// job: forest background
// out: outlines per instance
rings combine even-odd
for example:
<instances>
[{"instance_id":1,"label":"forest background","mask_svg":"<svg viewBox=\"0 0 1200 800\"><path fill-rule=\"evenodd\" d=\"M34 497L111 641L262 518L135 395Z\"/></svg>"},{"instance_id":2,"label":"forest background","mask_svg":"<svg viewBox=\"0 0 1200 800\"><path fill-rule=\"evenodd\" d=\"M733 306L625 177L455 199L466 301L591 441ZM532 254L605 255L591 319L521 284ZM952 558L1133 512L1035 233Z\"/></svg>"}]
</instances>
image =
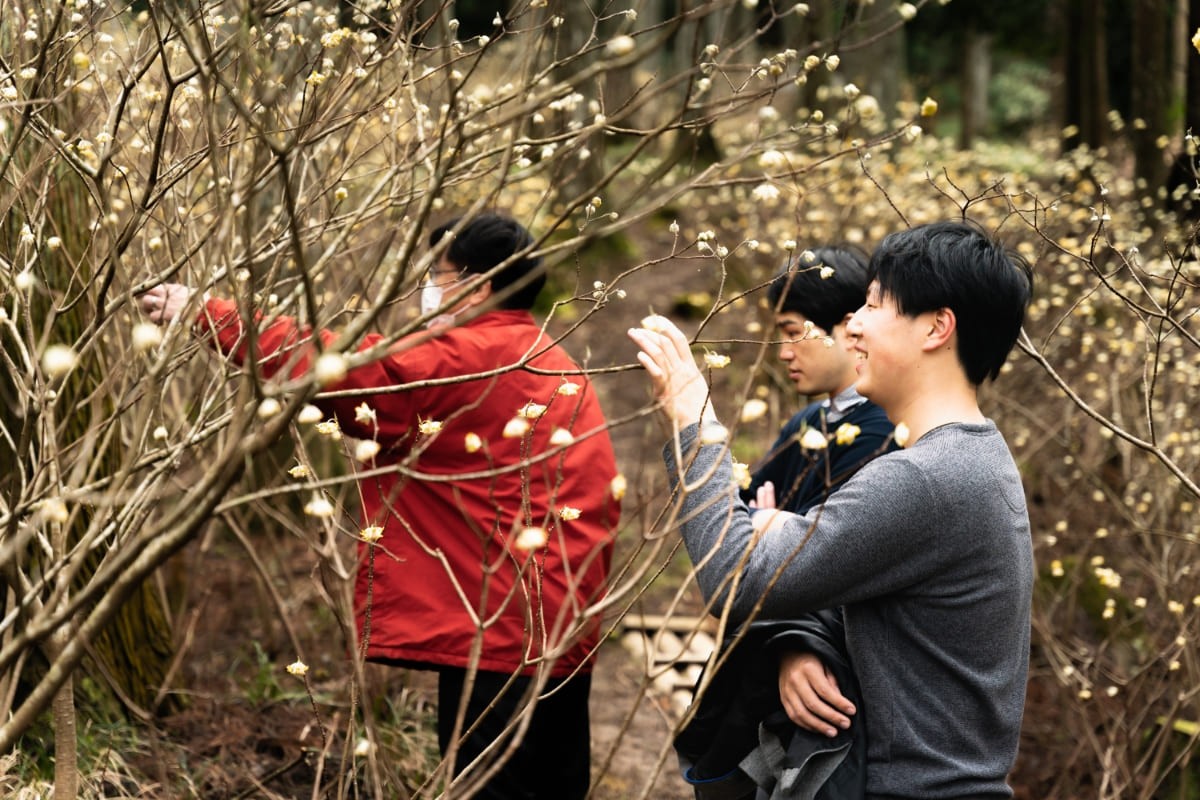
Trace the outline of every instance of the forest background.
<instances>
[{"instance_id":1,"label":"forest background","mask_svg":"<svg viewBox=\"0 0 1200 800\"><path fill-rule=\"evenodd\" d=\"M180 281L238 298L242 306L345 331L344 347L370 329L398 337L421 326L414 293L430 261L422 245L433 223L484 208L507 210L534 230L552 278L538 315L593 376L609 418L627 488L614 585L599 614L615 640L649 614L686 649L705 615L664 499L659 423L622 332L651 311L672 315L707 355L715 397L737 459L752 463L800 401L774 362L763 284L806 246L843 241L869 248L891 230L936 219L972 217L1033 262L1039 286L1019 351L983 400L1012 445L1029 495L1038 570L1027 714L1013 784L1021 797L1200 797L1194 754L1200 730L1198 524L1200 329L1197 317L1195 122L1200 113L1200 3L1168 0L1013 2L676 2L525 0L510 2L123 2L15 0L0 7L0 396L0 791L15 797L469 797L472 776L451 785L438 767L426 686L419 673L375 669L356 660L349 590L361 537L355 518L354 445L305 420L320 377L280 384L221 364L179 327L161 332L140 318L132 298L160 281ZM594 797L686 797L670 759L670 732L684 716L661 690L683 658L650 664L606 645Z\"/></svg>"}]
</instances>

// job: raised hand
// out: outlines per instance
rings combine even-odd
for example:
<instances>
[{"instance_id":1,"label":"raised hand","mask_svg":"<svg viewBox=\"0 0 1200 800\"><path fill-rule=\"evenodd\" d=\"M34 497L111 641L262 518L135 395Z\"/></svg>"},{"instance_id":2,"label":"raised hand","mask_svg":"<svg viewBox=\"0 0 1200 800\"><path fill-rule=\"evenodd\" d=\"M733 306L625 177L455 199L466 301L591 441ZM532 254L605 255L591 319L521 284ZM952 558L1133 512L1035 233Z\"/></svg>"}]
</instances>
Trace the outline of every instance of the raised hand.
<instances>
[{"instance_id":1,"label":"raised hand","mask_svg":"<svg viewBox=\"0 0 1200 800\"><path fill-rule=\"evenodd\" d=\"M650 378L663 412L670 421L680 428L700 421L705 415L710 390L692 354L686 337L676 326L664 317L652 316L643 320L643 327L629 329L628 335L641 349L637 356ZM710 409L706 418L714 418Z\"/></svg>"},{"instance_id":2,"label":"raised hand","mask_svg":"<svg viewBox=\"0 0 1200 800\"><path fill-rule=\"evenodd\" d=\"M187 306L195 290L181 284L171 283L164 283L148 290L138 297L138 303L143 313L153 322L160 325L166 325L178 318L183 309Z\"/></svg>"}]
</instances>

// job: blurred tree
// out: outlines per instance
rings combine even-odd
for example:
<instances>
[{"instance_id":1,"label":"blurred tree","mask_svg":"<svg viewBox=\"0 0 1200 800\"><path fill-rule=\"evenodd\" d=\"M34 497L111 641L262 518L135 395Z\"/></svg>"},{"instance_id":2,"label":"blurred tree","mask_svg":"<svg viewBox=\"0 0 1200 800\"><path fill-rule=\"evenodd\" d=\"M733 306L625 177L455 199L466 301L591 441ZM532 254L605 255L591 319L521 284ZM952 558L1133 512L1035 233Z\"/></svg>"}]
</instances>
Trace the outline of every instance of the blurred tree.
<instances>
[{"instance_id":1,"label":"blurred tree","mask_svg":"<svg viewBox=\"0 0 1200 800\"><path fill-rule=\"evenodd\" d=\"M1133 121L1130 136L1136 167L1136 176L1145 206L1157 205L1158 192L1164 185L1166 170L1162 141L1168 135L1171 80L1169 55L1171 45L1170 28L1171 15L1167 0L1135 0L1133 4L1132 53L1133 68L1131 101Z\"/></svg>"},{"instance_id":2,"label":"blurred tree","mask_svg":"<svg viewBox=\"0 0 1200 800\"><path fill-rule=\"evenodd\" d=\"M84 299L94 292L96 303L103 305L105 281L85 270L88 233L85 228L94 195L81 174L56 165L36 143L32 114L12 135L0 175L39 175L45 192L33 203L25 204L11 191L0 198L6 222L0 241L6 253L20 252L21 228L57 238L57 248L39 254L32 251L25 269L35 287L29 296L29 325L60 342L81 342L102 322ZM121 440L117 435L98 436L95 430L119 413L105 388L108 365L99 359L90 361L54 390L57 406L43 409L17 388L32 376L3 375L0 394L14 399L0 410L0 425L6 431L22 431L20 437L0 437L0 508L15 509L28 505L33 492L48 490L30 480L40 464L58 461L60 483L109 480L118 469ZM154 711L173 651L171 631L163 601L150 582L137 587L115 617L88 645L88 672L109 689L113 703L142 718ZM62 602L91 580L100 559L83 544L105 523L103 508L83 504L64 524L63 553L77 551L57 580L54 592L43 597L51 605ZM31 587L21 576L22 565L38 565L47 577L55 575L37 545L27 550L11 549L0 562L0 580L11 593L9 601L0 600L1 614L27 613L28 607L14 599L28 595ZM60 648L56 635L42 641L38 656L28 661L29 674L15 673L19 683L28 687L39 679ZM64 129L74 129L87 110L76 104L46 102L39 114ZM23 372L31 367L11 341L5 341L4 356L9 366ZM55 287L76 301L59 303L41 287ZM127 242L122 242L106 255L112 270Z\"/></svg>"},{"instance_id":3,"label":"blurred tree","mask_svg":"<svg viewBox=\"0 0 1200 800\"><path fill-rule=\"evenodd\" d=\"M1045 94L1043 87L1027 85L1031 76L1043 73L1058 49L1048 26L1048 9L1045 3L1022 0L1003 4L965 3L925 4L906 26L908 36L907 57L916 96L931 95L941 103L944 124L955 123L960 147L969 148L977 138L996 134L1001 129L1014 133L1022 124L1028 126L1045 120L1035 109L1014 108L1019 103L1041 107L1043 103L1030 103L1028 97L1001 97L998 87L1024 83L1027 95Z\"/></svg>"},{"instance_id":4,"label":"blurred tree","mask_svg":"<svg viewBox=\"0 0 1200 800\"><path fill-rule=\"evenodd\" d=\"M842 57L842 64L838 71L862 90L876 99L886 119L891 119L902 96L907 79L906 52L906 26L902 17L898 15L894 6L882 3L859 3L848 3L843 18L837 20L835 29L827 34L836 42L840 39L842 30L847 31L844 40L833 48ZM831 13L818 16L817 23L829 24Z\"/></svg>"},{"instance_id":5,"label":"blurred tree","mask_svg":"<svg viewBox=\"0 0 1200 800\"><path fill-rule=\"evenodd\" d=\"M977 10L987 7L971 4L959 7L971 10L964 17L965 26L962 32L961 78L962 86L961 124L959 142L961 148L969 149L976 138L986 133L989 125L990 111L988 91L992 75L992 54L993 36L983 25Z\"/></svg>"},{"instance_id":6,"label":"blurred tree","mask_svg":"<svg viewBox=\"0 0 1200 800\"><path fill-rule=\"evenodd\" d=\"M1063 78L1063 122L1068 130L1063 146L1069 150L1084 144L1097 149L1107 144L1110 130L1107 114L1110 107L1107 57L1106 6L1104 0L1062 0L1059 10L1059 28L1063 43L1061 62Z\"/></svg>"},{"instance_id":7,"label":"blurred tree","mask_svg":"<svg viewBox=\"0 0 1200 800\"><path fill-rule=\"evenodd\" d=\"M823 55L815 46L824 45L829 52L837 52L840 26L844 21L844 15L831 3L812 3L808 14L788 14L783 17L779 29L782 40L781 45L799 48L802 57L810 54ZM832 74L825 70L814 70L806 74L795 95L795 105L811 109L818 105L817 98L822 88L829 85Z\"/></svg>"},{"instance_id":8,"label":"blurred tree","mask_svg":"<svg viewBox=\"0 0 1200 800\"><path fill-rule=\"evenodd\" d=\"M1171 160L1167 176L1167 207L1185 215L1194 223L1200 218L1200 198L1196 193L1198 188L1196 135L1200 135L1200 60L1190 40L1195 31L1200 31L1200 0L1188 0L1185 8L1182 0L1177 12L1176 26L1182 29L1174 38L1177 92L1180 92L1179 126L1173 133L1183 133L1182 144Z\"/></svg>"},{"instance_id":9,"label":"blurred tree","mask_svg":"<svg viewBox=\"0 0 1200 800\"><path fill-rule=\"evenodd\" d=\"M1186 69L1186 85L1184 103L1184 130L1194 135L1200 135L1200 60L1191 45L1190 38L1193 33L1200 30L1200 0L1191 0L1188 4L1188 19L1186 28L1189 41L1184 45Z\"/></svg>"}]
</instances>

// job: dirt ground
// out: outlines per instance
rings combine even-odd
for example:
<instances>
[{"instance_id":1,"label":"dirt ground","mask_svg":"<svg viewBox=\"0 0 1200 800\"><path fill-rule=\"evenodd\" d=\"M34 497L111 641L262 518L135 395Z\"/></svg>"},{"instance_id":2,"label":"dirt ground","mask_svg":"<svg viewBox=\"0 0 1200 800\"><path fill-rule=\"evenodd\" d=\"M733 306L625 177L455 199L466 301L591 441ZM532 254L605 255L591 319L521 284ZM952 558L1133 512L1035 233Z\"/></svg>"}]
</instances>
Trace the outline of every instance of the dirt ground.
<instances>
[{"instance_id":1,"label":"dirt ground","mask_svg":"<svg viewBox=\"0 0 1200 800\"><path fill-rule=\"evenodd\" d=\"M662 760L663 751L671 736L672 721L664 697L639 695L641 668L629 654L613 641L602 648L594 676L590 708L592 728L594 775L602 768L611 751L611 759L593 787L592 797L596 800L624 800L643 796L655 800L692 800L692 790L680 777L673 751Z\"/></svg>"},{"instance_id":2,"label":"dirt ground","mask_svg":"<svg viewBox=\"0 0 1200 800\"><path fill-rule=\"evenodd\" d=\"M127 759L140 776L138 797L263 798L274 800L315 797L313 787L318 781L327 789L320 797L359 796L330 790L330 775L338 771L349 712L349 686L343 659L329 650L329 626L313 624L319 617L303 587L310 586L315 556L303 543L289 536L267 536L255 542L259 557L279 569L272 581L297 603L293 624L310 665L309 684L320 703L316 713L301 683L282 668L293 659L291 642L265 598L261 578L238 545L228 540L201 542L183 555L197 594L182 671L186 707L146 728L147 748ZM644 688L644 664L612 637L602 645L594 672L591 704L593 799L600 800L643 798L686 800L693 794L680 777L670 744L673 721L667 697ZM364 700L379 714L385 701L403 709L402 721L381 721L379 729L389 742L382 750L393 759L407 741L415 774L430 766L436 686L433 673L369 665ZM315 773L323 726L333 740L321 777ZM405 772L405 765L392 763L392 774ZM178 794L181 784L189 786L186 796Z\"/></svg>"}]
</instances>

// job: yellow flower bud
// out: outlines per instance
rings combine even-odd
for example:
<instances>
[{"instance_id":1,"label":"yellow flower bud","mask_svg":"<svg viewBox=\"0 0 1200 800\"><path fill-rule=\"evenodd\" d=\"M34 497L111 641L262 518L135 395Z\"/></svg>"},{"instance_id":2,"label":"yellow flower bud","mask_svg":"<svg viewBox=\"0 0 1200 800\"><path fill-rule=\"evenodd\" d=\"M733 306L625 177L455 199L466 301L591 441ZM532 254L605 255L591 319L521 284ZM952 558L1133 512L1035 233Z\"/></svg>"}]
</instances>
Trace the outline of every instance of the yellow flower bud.
<instances>
[{"instance_id":1,"label":"yellow flower bud","mask_svg":"<svg viewBox=\"0 0 1200 800\"><path fill-rule=\"evenodd\" d=\"M861 427L849 423L842 423L835 432L835 440L838 445L847 445L852 444L861 432Z\"/></svg>"},{"instance_id":2,"label":"yellow flower bud","mask_svg":"<svg viewBox=\"0 0 1200 800\"><path fill-rule=\"evenodd\" d=\"M627 489L627 482L625 478L621 473L614 477L610 483L610 493L614 500L621 501L625 496Z\"/></svg>"},{"instance_id":3,"label":"yellow flower bud","mask_svg":"<svg viewBox=\"0 0 1200 800\"><path fill-rule=\"evenodd\" d=\"M807 428L802 435L799 442L801 447L808 450L818 450L825 449L828 444L825 434L814 428Z\"/></svg>"},{"instance_id":4,"label":"yellow flower bud","mask_svg":"<svg viewBox=\"0 0 1200 800\"><path fill-rule=\"evenodd\" d=\"M501 435L505 438L520 438L528 432L530 425L526 418L519 417L514 417L507 422Z\"/></svg>"},{"instance_id":5,"label":"yellow flower bud","mask_svg":"<svg viewBox=\"0 0 1200 800\"><path fill-rule=\"evenodd\" d=\"M731 360L729 356L709 351L705 353L704 357L705 365L711 369L720 369L724 368L730 364Z\"/></svg>"},{"instance_id":6,"label":"yellow flower bud","mask_svg":"<svg viewBox=\"0 0 1200 800\"><path fill-rule=\"evenodd\" d=\"M544 528L532 526L521 529L517 537L515 544L516 548L526 552L544 547L548 540L548 533Z\"/></svg>"}]
</instances>

